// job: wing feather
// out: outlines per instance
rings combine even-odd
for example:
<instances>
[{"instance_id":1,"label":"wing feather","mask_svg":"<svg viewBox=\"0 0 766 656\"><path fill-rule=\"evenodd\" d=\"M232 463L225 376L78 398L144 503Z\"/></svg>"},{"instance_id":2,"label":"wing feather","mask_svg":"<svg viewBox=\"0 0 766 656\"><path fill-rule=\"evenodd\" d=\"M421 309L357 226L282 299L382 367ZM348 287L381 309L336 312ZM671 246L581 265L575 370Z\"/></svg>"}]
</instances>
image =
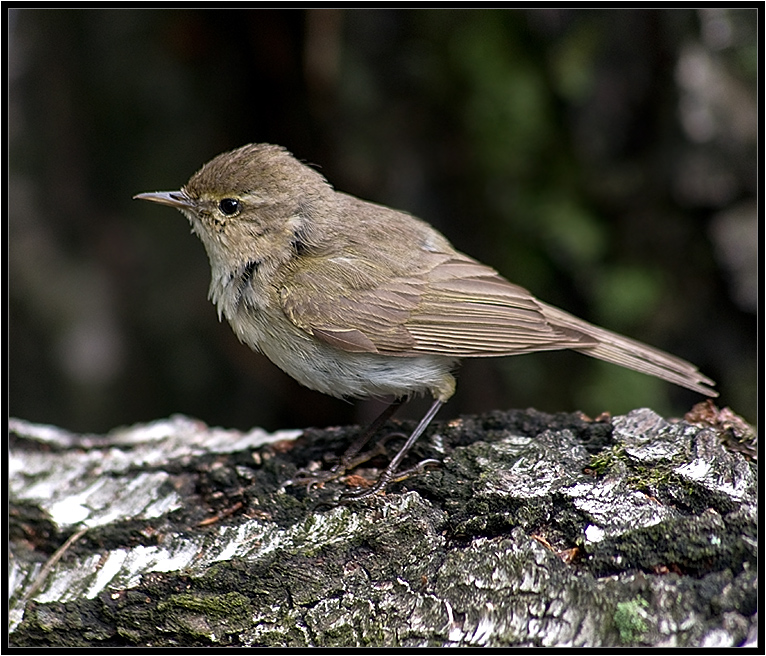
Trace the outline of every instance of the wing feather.
<instances>
[{"instance_id":1,"label":"wing feather","mask_svg":"<svg viewBox=\"0 0 766 656\"><path fill-rule=\"evenodd\" d=\"M363 289L319 289L305 284L283 289L281 296L283 308L294 323L328 344L353 352L370 352L402 356L437 354L454 357L506 355L553 349L593 346L595 342L578 331L558 328L549 323L536 300L528 291L504 280L492 269L460 254L441 254L431 267L415 276L402 276L386 280L376 280ZM353 267L353 259L327 263L336 268L344 262ZM288 290L300 288L300 295Z\"/></svg>"},{"instance_id":2,"label":"wing feather","mask_svg":"<svg viewBox=\"0 0 766 656\"><path fill-rule=\"evenodd\" d=\"M710 396L718 395L711 387L714 383L686 361L589 323L537 300L526 290L503 279L494 270L459 253L425 253L417 273L390 278L368 275L376 269L367 266L367 279L358 274L363 267L354 267L353 258L341 258L325 264L336 268L344 264L353 267L353 277L319 275L315 268L311 279L295 280L293 285L284 287L280 294L283 310L296 325L328 344L347 351L377 353L395 356L442 355L453 358L508 355L569 348L590 356L658 377ZM320 288L310 282L317 279L340 281Z\"/></svg>"}]
</instances>

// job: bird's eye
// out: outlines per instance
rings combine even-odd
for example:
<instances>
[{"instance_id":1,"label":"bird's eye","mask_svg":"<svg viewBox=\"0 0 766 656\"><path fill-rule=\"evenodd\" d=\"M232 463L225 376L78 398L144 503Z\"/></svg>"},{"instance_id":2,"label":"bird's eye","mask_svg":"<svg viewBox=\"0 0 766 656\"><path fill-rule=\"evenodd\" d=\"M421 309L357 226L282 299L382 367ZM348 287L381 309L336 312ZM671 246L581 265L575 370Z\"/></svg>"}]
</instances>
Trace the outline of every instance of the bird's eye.
<instances>
[{"instance_id":1,"label":"bird's eye","mask_svg":"<svg viewBox=\"0 0 766 656\"><path fill-rule=\"evenodd\" d=\"M218 206L220 210L223 214L227 216L231 216L237 214L240 210L240 203L237 199L231 198L225 198L220 201Z\"/></svg>"}]
</instances>

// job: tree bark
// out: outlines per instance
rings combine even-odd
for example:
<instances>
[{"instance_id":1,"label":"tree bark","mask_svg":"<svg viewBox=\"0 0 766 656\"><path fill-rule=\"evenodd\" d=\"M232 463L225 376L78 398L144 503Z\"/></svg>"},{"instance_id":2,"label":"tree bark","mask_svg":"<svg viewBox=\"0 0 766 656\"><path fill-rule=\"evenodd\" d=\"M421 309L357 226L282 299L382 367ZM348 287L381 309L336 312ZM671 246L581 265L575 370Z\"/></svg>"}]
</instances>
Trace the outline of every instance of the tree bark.
<instances>
[{"instance_id":1,"label":"tree bark","mask_svg":"<svg viewBox=\"0 0 766 656\"><path fill-rule=\"evenodd\" d=\"M300 467L329 467L357 432L356 427L276 433L226 431L180 416L92 437L12 419L10 423L10 643L15 646L413 646L659 646L720 647L757 644L757 473L753 431L734 415L702 403L688 421L667 421L646 408L621 416L594 420L571 414L547 415L532 410L496 412L435 424L415 447L412 459L437 458L442 464L391 486L385 495L339 505L339 494L372 478L387 462L378 456L352 473L312 491L288 483ZM391 421L388 432L411 427Z\"/></svg>"}]
</instances>

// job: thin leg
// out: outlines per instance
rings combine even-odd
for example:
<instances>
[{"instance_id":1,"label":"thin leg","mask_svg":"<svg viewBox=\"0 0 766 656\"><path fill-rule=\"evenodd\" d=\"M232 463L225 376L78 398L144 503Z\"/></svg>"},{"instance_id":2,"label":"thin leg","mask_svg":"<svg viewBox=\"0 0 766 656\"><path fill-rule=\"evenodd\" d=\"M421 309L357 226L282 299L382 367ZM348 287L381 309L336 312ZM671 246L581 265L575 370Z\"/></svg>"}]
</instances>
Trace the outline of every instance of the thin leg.
<instances>
[{"instance_id":1,"label":"thin leg","mask_svg":"<svg viewBox=\"0 0 766 656\"><path fill-rule=\"evenodd\" d=\"M360 435L347 449L342 456L338 465L348 465L356 455L367 443L371 438L393 415L401 406L405 401L404 397L395 400L384 409L380 414Z\"/></svg>"},{"instance_id":2,"label":"thin leg","mask_svg":"<svg viewBox=\"0 0 766 656\"><path fill-rule=\"evenodd\" d=\"M294 484L308 483L309 488L329 481L339 477L349 470L368 460L379 452L375 451L355 458L371 438L393 415L407 399L401 398L395 400L384 409L380 414L359 436L347 449L336 464L329 471L317 472L298 471L298 476L293 480ZM305 477L301 478L302 473Z\"/></svg>"},{"instance_id":3,"label":"thin leg","mask_svg":"<svg viewBox=\"0 0 766 656\"><path fill-rule=\"evenodd\" d=\"M444 402L436 399L431 407L402 447L378 479L374 486L360 493L350 495L345 498L355 500L364 498L375 494L382 490L396 475L398 467L409 451L428 426Z\"/></svg>"}]
</instances>

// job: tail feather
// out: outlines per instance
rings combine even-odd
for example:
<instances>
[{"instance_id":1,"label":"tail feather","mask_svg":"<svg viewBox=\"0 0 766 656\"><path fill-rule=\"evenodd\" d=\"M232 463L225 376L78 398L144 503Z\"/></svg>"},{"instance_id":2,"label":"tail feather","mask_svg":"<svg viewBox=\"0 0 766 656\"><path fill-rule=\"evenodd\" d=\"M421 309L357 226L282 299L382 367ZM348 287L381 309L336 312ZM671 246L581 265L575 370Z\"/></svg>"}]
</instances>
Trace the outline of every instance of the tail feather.
<instances>
[{"instance_id":1,"label":"tail feather","mask_svg":"<svg viewBox=\"0 0 766 656\"><path fill-rule=\"evenodd\" d=\"M714 397L719 395L712 387L716 383L705 376L691 363L631 339L593 325L550 305L539 303L546 317L551 324L580 332L596 340L596 345L573 349L586 355L629 368L639 372L655 376L705 395Z\"/></svg>"}]
</instances>

